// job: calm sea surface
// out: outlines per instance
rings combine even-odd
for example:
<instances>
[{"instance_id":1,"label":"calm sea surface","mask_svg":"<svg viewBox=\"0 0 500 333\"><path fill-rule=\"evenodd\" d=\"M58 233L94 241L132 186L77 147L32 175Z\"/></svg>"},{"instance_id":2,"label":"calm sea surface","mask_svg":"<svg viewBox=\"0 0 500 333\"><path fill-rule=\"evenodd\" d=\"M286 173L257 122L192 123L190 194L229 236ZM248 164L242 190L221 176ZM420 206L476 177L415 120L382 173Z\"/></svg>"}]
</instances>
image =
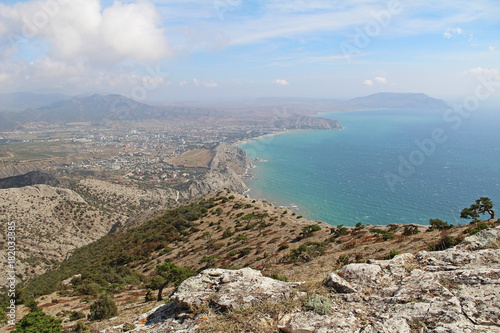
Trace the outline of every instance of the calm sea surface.
<instances>
[{"instance_id":1,"label":"calm sea surface","mask_svg":"<svg viewBox=\"0 0 500 333\"><path fill-rule=\"evenodd\" d=\"M460 211L482 196L489 196L500 208L500 110L480 110L465 119L442 110L392 109L388 110L354 111L328 114L321 116L338 120L345 129L327 131L319 130L288 132L240 145L251 158L258 158L266 162L254 162L253 177L247 181L250 197L267 200L278 206L296 205L295 212L313 220L319 220L335 225L353 225L358 222L374 224L407 223L428 224L429 218L439 218L452 223L468 223L460 218Z\"/></svg>"}]
</instances>

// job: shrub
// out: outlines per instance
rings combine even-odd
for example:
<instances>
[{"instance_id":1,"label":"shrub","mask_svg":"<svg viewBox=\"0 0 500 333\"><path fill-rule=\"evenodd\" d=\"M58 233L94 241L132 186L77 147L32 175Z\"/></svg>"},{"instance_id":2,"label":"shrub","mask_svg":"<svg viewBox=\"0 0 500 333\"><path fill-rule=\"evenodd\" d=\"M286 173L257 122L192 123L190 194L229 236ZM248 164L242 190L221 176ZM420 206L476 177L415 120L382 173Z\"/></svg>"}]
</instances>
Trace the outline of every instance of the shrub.
<instances>
[{"instance_id":1,"label":"shrub","mask_svg":"<svg viewBox=\"0 0 500 333\"><path fill-rule=\"evenodd\" d=\"M130 323L125 323L123 326L123 331L126 332L134 329L137 327L134 324Z\"/></svg>"},{"instance_id":2,"label":"shrub","mask_svg":"<svg viewBox=\"0 0 500 333\"><path fill-rule=\"evenodd\" d=\"M201 261L201 263L206 263L207 265L207 267L213 267L219 258L218 256L204 256Z\"/></svg>"},{"instance_id":3,"label":"shrub","mask_svg":"<svg viewBox=\"0 0 500 333\"><path fill-rule=\"evenodd\" d=\"M157 297L156 297L152 294L152 290L150 289L148 289L145 295L145 302L149 302L156 301L157 299Z\"/></svg>"},{"instance_id":4,"label":"shrub","mask_svg":"<svg viewBox=\"0 0 500 333\"><path fill-rule=\"evenodd\" d=\"M449 235L445 235L435 244L433 244L429 245L430 250L433 251L440 251L445 250L448 248L455 246L460 243L462 239L454 237Z\"/></svg>"},{"instance_id":5,"label":"shrub","mask_svg":"<svg viewBox=\"0 0 500 333\"><path fill-rule=\"evenodd\" d=\"M91 332L88 326L82 321L78 321L75 326L72 330L73 333L89 333Z\"/></svg>"},{"instance_id":6,"label":"shrub","mask_svg":"<svg viewBox=\"0 0 500 333\"><path fill-rule=\"evenodd\" d=\"M332 304L331 300L327 297L319 295L311 295L307 300L304 305L305 309L309 311L313 311L321 315L325 315L329 313L332 309Z\"/></svg>"},{"instance_id":7,"label":"shrub","mask_svg":"<svg viewBox=\"0 0 500 333\"><path fill-rule=\"evenodd\" d=\"M21 319L16 325L16 329L12 332L17 333L30 333L34 332L39 333L57 333L62 332L61 319L57 319L45 314L42 310L35 305L28 314Z\"/></svg>"},{"instance_id":8,"label":"shrub","mask_svg":"<svg viewBox=\"0 0 500 333\"><path fill-rule=\"evenodd\" d=\"M237 241L246 241L248 239L247 236L241 234L235 237L236 242Z\"/></svg>"},{"instance_id":9,"label":"shrub","mask_svg":"<svg viewBox=\"0 0 500 333\"><path fill-rule=\"evenodd\" d=\"M401 253L397 250L393 249L384 257L385 260L389 260L400 254Z\"/></svg>"},{"instance_id":10,"label":"shrub","mask_svg":"<svg viewBox=\"0 0 500 333\"><path fill-rule=\"evenodd\" d=\"M430 226L429 230L444 230L449 229L453 227L454 226L447 223L448 222L443 221L440 219L430 219L429 222Z\"/></svg>"},{"instance_id":11,"label":"shrub","mask_svg":"<svg viewBox=\"0 0 500 333\"><path fill-rule=\"evenodd\" d=\"M280 275L277 273L273 273L271 276L271 278L277 280L285 282L288 282L288 278L284 275Z\"/></svg>"},{"instance_id":12,"label":"shrub","mask_svg":"<svg viewBox=\"0 0 500 333\"><path fill-rule=\"evenodd\" d=\"M482 222L480 222L476 224L475 223L474 227L469 228L465 231L471 235L473 235L481 231L489 228L489 227L486 223Z\"/></svg>"},{"instance_id":13,"label":"shrub","mask_svg":"<svg viewBox=\"0 0 500 333\"><path fill-rule=\"evenodd\" d=\"M304 227L303 226L301 234L303 238L311 237L314 233L315 232L321 230L321 227L317 225L309 225Z\"/></svg>"},{"instance_id":14,"label":"shrub","mask_svg":"<svg viewBox=\"0 0 500 333\"><path fill-rule=\"evenodd\" d=\"M107 295L102 295L99 299L94 302L90 307L90 311L89 320L100 320L112 318L118 314L118 310L116 304L114 300L111 296Z\"/></svg>"},{"instance_id":15,"label":"shrub","mask_svg":"<svg viewBox=\"0 0 500 333\"><path fill-rule=\"evenodd\" d=\"M404 229L402 234L405 236L409 236L414 235L420 232L418 228L418 227L410 225L406 225L405 224Z\"/></svg>"},{"instance_id":16,"label":"shrub","mask_svg":"<svg viewBox=\"0 0 500 333\"><path fill-rule=\"evenodd\" d=\"M345 265L349 264L349 258L347 254L341 254L337 260L337 264L341 265Z\"/></svg>"},{"instance_id":17,"label":"shrub","mask_svg":"<svg viewBox=\"0 0 500 333\"><path fill-rule=\"evenodd\" d=\"M330 231L332 235L333 233L332 240L341 236L347 233L348 231L348 229L342 225L339 225L334 228L331 228Z\"/></svg>"},{"instance_id":18,"label":"shrub","mask_svg":"<svg viewBox=\"0 0 500 333\"><path fill-rule=\"evenodd\" d=\"M389 240L394 238L395 236L394 234L385 230L376 228L373 228L368 230L373 234L381 235L384 241L385 240Z\"/></svg>"},{"instance_id":19,"label":"shrub","mask_svg":"<svg viewBox=\"0 0 500 333\"><path fill-rule=\"evenodd\" d=\"M85 318L85 314L82 312L78 311L76 312L72 312L69 317L70 322L71 321L74 321Z\"/></svg>"},{"instance_id":20,"label":"shrub","mask_svg":"<svg viewBox=\"0 0 500 333\"><path fill-rule=\"evenodd\" d=\"M326 243L316 242L312 242L300 245L299 247L290 251L289 258L291 262L296 262L300 260L304 262L307 262L319 256L324 255L325 251L324 248Z\"/></svg>"},{"instance_id":21,"label":"shrub","mask_svg":"<svg viewBox=\"0 0 500 333\"><path fill-rule=\"evenodd\" d=\"M360 222L358 222L355 226L355 230L359 230L364 229L365 225L364 227L363 224Z\"/></svg>"},{"instance_id":22,"label":"shrub","mask_svg":"<svg viewBox=\"0 0 500 333\"><path fill-rule=\"evenodd\" d=\"M221 238L224 239L230 237L234 235L234 231L233 233L230 228L227 228L223 233Z\"/></svg>"}]
</instances>

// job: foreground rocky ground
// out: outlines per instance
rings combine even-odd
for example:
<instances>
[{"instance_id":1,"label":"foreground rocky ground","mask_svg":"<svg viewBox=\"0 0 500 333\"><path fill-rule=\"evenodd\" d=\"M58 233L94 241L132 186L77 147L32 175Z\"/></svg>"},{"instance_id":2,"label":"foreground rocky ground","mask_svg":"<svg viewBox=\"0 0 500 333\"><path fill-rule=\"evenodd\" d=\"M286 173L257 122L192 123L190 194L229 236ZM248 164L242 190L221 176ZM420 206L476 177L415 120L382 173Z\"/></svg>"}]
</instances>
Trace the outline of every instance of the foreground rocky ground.
<instances>
[{"instance_id":1,"label":"foreground rocky ground","mask_svg":"<svg viewBox=\"0 0 500 333\"><path fill-rule=\"evenodd\" d=\"M500 332L500 226L467 238L459 245L444 251L427 252L423 250L416 255L402 254L390 260L370 260L366 263L349 264L327 276L323 282L323 287L317 289L301 290L302 283L277 281L261 275L259 271L248 268L238 270L208 269L197 276L184 281L171 296L172 303L160 306L139 317L134 324L136 328L130 332L283 332L289 333L338 332ZM102 333L123 332L119 326L103 330Z\"/></svg>"},{"instance_id":2,"label":"foreground rocky ground","mask_svg":"<svg viewBox=\"0 0 500 333\"><path fill-rule=\"evenodd\" d=\"M500 332L500 226L479 233L466 239L460 244L447 250L434 252L422 251L415 255L402 253L390 260L370 260L366 263L353 263L331 273L317 286L300 282L284 282L265 277L258 271L248 268L237 270L209 269L183 282L170 297L172 302L158 307L138 317L133 323L136 328L129 332L277 332L294 333L341 332ZM103 333L123 332L123 325L102 330Z\"/></svg>"}]
</instances>

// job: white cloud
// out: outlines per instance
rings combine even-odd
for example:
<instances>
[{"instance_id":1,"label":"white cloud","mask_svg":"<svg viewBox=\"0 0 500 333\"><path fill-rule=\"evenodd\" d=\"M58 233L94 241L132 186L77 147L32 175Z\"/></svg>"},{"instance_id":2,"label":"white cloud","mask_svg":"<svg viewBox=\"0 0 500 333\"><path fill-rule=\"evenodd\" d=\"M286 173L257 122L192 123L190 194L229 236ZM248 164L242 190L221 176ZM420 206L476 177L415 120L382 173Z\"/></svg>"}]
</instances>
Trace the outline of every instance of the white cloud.
<instances>
[{"instance_id":1,"label":"white cloud","mask_svg":"<svg viewBox=\"0 0 500 333\"><path fill-rule=\"evenodd\" d=\"M209 82L205 82L202 84L206 87L211 88L216 88L218 87L218 83L211 81Z\"/></svg>"},{"instance_id":2,"label":"white cloud","mask_svg":"<svg viewBox=\"0 0 500 333\"><path fill-rule=\"evenodd\" d=\"M288 86L289 84L289 82L287 80L283 79L277 79L273 81L273 83L279 85Z\"/></svg>"},{"instance_id":3,"label":"white cloud","mask_svg":"<svg viewBox=\"0 0 500 333\"><path fill-rule=\"evenodd\" d=\"M61 59L73 59L77 57L100 61L118 62L126 59L130 59L139 61L159 59L171 53L161 27L162 18L154 5L145 1L135 3L123 4L117 1L110 7L102 8L100 0L83 0L59 1L33 0L23 3L17 3L13 5L2 5L0 13L0 21L10 32L28 40L37 39L48 43L50 48L48 53L51 57Z\"/></svg>"},{"instance_id":4,"label":"white cloud","mask_svg":"<svg viewBox=\"0 0 500 333\"><path fill-rule=\"evenodd\" d=\"M180 82L179 81L179 86L183 87L187 85L188 83L188 82L184 80Z\"/></svg>"},{"instance_id":5,"label":"white cloud","mask_svg":"<svg viewBox=\"0 0 500 333\"><path fill-rule=\"evenodd\" d=\"M216 82L212 81L202 81L196 78L193 79L193 84L196 86L200 86L210 88L217 88L218 86L218 84Z\"/></svg>"},{"instance_id":6,"label":"white cloud","mask_svg":"<svg viewBox=\"0 0 500 333\"><path fill-rule=\"evenodd\" d=\"M489 51L492 52L496 51L495 50L495 47L491 45L489 47Z\"/></svg>"},{"instance_id":7,"label":"white cloud","mask_svg":"<svg viewBox=\"0 0 500 333\"><path fill-rule=\"evenodd\" d=\"M497 69L493 68L489 69L480 67L470 69L465 73L477 76L482 76L488 78L493 78L497 80L500 80L500 71Z\"/></svg>"},{"instance_id":8,"label":"white cloud","mask_svg":"<svg viewBox=\"0 0 500 333\"><path fill-rule=\"evenodd\" d=\"M364 80L363 85L368 86L373 86L376 84L387 84L388 82L387 78L379 76L378 76L373 79L368 79Z\"/></svg>"},{"instance_id":9,"label":"white cloud","mask_svg":"<svg viewBox=\"0 0 500 333\"><path fill-rule=\"evenodd\" d=\"M462 29L460 27L457 27L453 28L448 28L446 32L444 33L444 37L450 39L454 36L458 35L462 35L464 33Z\"/></svg>"}]
</instances>

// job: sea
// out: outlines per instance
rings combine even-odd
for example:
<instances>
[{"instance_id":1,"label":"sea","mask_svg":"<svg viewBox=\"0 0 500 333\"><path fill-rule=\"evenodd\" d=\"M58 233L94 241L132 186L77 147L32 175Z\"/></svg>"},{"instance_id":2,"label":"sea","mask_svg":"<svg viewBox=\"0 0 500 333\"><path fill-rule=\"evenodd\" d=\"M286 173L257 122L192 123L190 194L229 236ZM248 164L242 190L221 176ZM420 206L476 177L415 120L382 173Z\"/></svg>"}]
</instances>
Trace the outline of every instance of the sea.
<instances>
[{"instance_id":1,"label":"sea","mask_svg":"<svg viewBox=\"0 0 500 333\"><path fill-rule=\"evenodd\" d=\"M468 224L470 220L460 219L460 211L485 195L491 198L493 203L500 207L500 109L487 109L458 113L451 110L401 109L378 109L374 110L327 113L319 116L339 120L342 130L311 130L289 131L240 144L255 165L246 181L250 198L267 200L277 206L290 207L297 215L335 225L352 226L359 222L364 224L383 225L394 223L406 223L429 224L429 219L438 218L453 224Z\"/></svg>"}]
</instances>

